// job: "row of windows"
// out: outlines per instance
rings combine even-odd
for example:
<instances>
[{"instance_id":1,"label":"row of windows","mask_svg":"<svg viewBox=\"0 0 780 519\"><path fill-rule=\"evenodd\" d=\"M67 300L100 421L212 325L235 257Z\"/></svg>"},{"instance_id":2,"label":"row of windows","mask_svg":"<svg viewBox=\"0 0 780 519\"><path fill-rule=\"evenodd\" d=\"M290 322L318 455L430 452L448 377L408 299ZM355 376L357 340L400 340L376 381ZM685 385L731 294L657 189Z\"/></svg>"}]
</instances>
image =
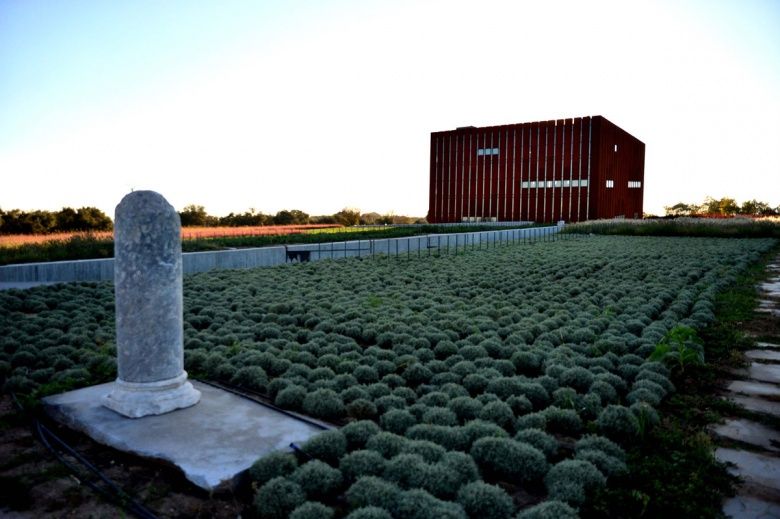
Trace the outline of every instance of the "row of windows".
<instances>
[{"instance_id":1,"label":"row of windows","mask_svg":"<svg viewBox=\"0 0 780 519\"><path fill-rule=\"evenodd\" d=\"M520 184L522 188L546 188L561 187L588 187L588 180L549 180L547 181L524 181Z\"/></svg>"},{"instance_id":2,"label":"row of windows","mask_svg":"<svg viewBox=\"0 0 780 519\"><path fill-rule=\"evenodd\" d=\"M628 181L628 188L631 189L637 189L642 187L641 185L641 181ZM614 188L614 180L606 180L606 188Z\"/></svg>"},{"instance_id":3,"label":"row of windows","mask_svg":"<svg viewBox=\"0 0 780 519\"><path fill-rule=\"evenodd\" d=\"M499 153L499 148L478 148L477 151L477 155L479 156L498 155Z\"/></svg>"}]
</instances>

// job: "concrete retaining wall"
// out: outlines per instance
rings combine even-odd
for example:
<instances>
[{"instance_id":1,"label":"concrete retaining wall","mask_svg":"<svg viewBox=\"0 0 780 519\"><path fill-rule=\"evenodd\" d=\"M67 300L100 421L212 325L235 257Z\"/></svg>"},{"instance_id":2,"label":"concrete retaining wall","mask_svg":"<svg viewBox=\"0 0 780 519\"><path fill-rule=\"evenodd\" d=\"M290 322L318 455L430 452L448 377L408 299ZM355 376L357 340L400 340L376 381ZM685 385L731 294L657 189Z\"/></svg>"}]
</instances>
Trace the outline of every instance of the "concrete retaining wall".
<instances>
[{"instance_id":1,"label":"concrete retaining wall","mask_svg":"<svg viewBox=\"0 0 780 519\"><path fill-rule=\"evenodd\" d=\"M513 241L545 239L559 230L558 226L448 234L439 234L398 238L294 245L220 251L183 253L183 270L185 275L217 269L235 269L278 265L287 262L286 251L297 252L308 252L310 260L381 255L405 255L452 251L459 249L486 246ZM0 266L0 284L72 282L77 281L96 281L113 280L113 259L98 259L24 264Z\"/></svg>"}]
</instances>

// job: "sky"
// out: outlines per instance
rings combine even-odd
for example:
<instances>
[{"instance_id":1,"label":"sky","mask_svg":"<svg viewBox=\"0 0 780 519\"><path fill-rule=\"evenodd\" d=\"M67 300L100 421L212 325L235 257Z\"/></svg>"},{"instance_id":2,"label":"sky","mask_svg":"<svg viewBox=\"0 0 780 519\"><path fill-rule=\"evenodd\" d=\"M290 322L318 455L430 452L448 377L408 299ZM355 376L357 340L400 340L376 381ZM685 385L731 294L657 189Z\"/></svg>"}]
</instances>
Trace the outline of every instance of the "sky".
<instances>
[{"instance_id":1,"label":"sky","mask_svg":"<svg viewBox=\"0 0 780 519\"><path fill-rule=\"evenodd\" d=\"M213 216L253 209L267 213L296 208L317 216L346 208L422 216L427 213L430 133L469 125L484 126L600 114L646 143L644 211L657 214L677 202L701 202L707 196L760 200L780 206L780 0L578 1L464 0L219 0L133 0L0 0L0 208L5 210L95 206L112 216L117 203L131 190L150 189L160 192L179 210L189 204L203 205Z\"/></svg>"}]
</instances>

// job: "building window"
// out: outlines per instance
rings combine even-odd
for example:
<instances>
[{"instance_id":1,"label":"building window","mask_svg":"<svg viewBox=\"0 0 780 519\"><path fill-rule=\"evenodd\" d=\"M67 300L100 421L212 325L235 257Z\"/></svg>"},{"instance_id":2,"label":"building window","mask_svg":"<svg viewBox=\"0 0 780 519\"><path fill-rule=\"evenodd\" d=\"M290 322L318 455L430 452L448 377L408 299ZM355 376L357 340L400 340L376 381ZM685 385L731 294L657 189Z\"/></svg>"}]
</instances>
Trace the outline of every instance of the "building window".
<instances>
[{"instance_id":1,"label":"building window","mask_svg":"<svg viewBox=\"0 0 780 519\"><path fill-rule=\"evenodd\" d=\"M617 152L618 150L618 145L616 144L614 144L614 152Z\"/></svg>"},{"instance_id":2,"label":"building window","mask_svg":"<svg viewBox=\"0 0 780 519\"><path fill-rule=\"evenodd\" d=\"M628 188L633 189L637 189L642 187L641 185L641 181L628 181Z\"/></svg>"},{"instance_id":3,"label":"building window","mask_svg":"<svg viewBox=\"0 0 780 519\"><path fill-rule=\"evenodd\" d=\"M562 181L558 180L554 181L554 187L558 187L558 188L562 187Z\"/></svg>"},{"instance_id":4,"label":"building window","mask_svg":"<svg viewBox=\"0 0 780 519\"><path fill-rule=\"evenodd\" d=\"M529 182L527 181L523 181L521 185L522 188L529 188Z\"/></svg>"},{"instance_id":5,"label":"building window","mask_svg":"<svg viewBox=\"0 0 780 519\"><path fill-rule=\"evenodd\" d=\"M571 181L569 180L564 180L563 183L563 187L570 187L571 185Z\"/></svg>"},{"instance_id":6,"label":"building window","mask_svg":"<svg viewBox=\"0 0 780 519\"><path fill-rule=\"evenodd\" d=\"M477 151L477 155L480 156L499 155L499 148L478 148Z\"/></svg>"},{"instance_id":7,"label":"building window","mask_svg":"<svg viewBox=\"0 0 780 519\"><path fill-rule=\"evenodd\" d=\"M582 187L588 187L588 180L580 180L579 182L579 186Z\"/></svg>"},{"instance_id":8,"label":"building window","mask_svg":"<svg viewBox=\"0 0 780 519\"><path fill-rule=\"evenodd\" d=\"M614 180L606 180L606 188L614 188Z\"/></svg>"}]
</instances>

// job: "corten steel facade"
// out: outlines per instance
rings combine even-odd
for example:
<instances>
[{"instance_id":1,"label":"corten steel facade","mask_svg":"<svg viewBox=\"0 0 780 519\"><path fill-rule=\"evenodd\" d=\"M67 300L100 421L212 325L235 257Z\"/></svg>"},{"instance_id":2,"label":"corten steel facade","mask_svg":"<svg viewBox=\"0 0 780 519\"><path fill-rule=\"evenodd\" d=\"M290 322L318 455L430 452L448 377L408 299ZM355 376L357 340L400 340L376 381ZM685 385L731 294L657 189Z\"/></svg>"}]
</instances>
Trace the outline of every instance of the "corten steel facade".
<instances>
[{"instance_id":1,"label":"corten steel facade","mask_svg":"<svg viewBox=\"0 0 780 519\"><path fill-rule=\"evenodd\" d=\"M645 144L601 116L577 118L486 127L467 127L431 133L429 222L496 221L576 222L592 219L621 217L642 218L643 205Z\"/></svg>"}]
</instances>

